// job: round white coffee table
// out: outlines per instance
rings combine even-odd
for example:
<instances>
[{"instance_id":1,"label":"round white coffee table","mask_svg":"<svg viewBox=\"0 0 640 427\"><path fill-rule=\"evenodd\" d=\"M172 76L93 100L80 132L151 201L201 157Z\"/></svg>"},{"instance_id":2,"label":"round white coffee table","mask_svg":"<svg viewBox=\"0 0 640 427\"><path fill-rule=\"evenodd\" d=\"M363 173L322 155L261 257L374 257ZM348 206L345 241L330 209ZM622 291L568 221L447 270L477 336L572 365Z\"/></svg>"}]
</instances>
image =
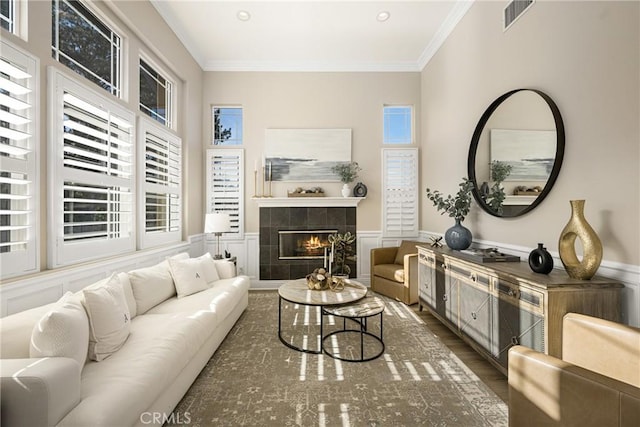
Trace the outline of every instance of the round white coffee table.
<instances>
[{"instance_id":1,"label":"round white coffee table","mask_svg":"<svg viewBox=\"0 0 640 427\"><path fill-rule=\"evenodd\" d=\"M319 354L323 353L321 341L318 350L310 349L295 345L283 338L282 333L282 301L284 301L305 306L332 306L345 304L360 300L366 296L367 292L367 287L354 280L346 279L344 289L338 292L330 290L309 290L306 278L302 278L286 282L278 288L279 300L278 331L278 336L281 342L288 347L301 352ZM321 314L320 319L320 326L317 334L322 340L323 317Z\"/></svg>"}]
</instances>

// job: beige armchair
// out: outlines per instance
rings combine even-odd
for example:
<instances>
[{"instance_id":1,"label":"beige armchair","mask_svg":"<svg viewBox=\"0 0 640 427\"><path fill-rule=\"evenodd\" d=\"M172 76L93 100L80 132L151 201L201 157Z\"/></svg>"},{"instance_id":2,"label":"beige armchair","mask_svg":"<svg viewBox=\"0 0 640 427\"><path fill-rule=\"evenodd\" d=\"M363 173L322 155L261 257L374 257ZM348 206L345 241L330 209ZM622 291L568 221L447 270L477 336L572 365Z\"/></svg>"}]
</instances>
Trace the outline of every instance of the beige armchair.
<instances>
[{"instance_id":1,"label":"beige armchair","mask_svg":"<svg viewBox=\"0 0 640 427\"><path fill-rule=\"evenodd\" d=\"M617 426L640 427L640 329L585 315L570 313L563 318L562 345L562 360L543 354L522 346L513 346L509 352L508 382L509 386L509 426L571 426L590 427Z\"/></svg>"},{"instance_id":2,"label":"beige armchair","mask_svg":"<svg viewBox=\"0 0 640 427\"><path fill-rule=\"evenodd\" d=\"M372 249L370 253L371 261L370 265L371 289L375 292L395 299L409 305L413 304L418 302L418 262L416 245L420 243L415 241L402 241L400 247L388 247Z\"/></svg>"}]
</instances>

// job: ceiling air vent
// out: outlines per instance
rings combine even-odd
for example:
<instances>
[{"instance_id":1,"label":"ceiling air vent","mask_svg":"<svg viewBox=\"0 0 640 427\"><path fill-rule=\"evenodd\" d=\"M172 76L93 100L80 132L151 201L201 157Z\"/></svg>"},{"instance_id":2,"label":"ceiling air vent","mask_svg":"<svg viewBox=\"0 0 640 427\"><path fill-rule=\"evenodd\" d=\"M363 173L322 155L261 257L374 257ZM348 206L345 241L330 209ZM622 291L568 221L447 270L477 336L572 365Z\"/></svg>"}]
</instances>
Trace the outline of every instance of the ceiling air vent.
<instances>
[{"instance_id":1,"label":"ceiling air vent","mask_svg":"<svg viewBox=\"0 0 640 427\"><path fill-rule=\"evenodd\" d=\"M526 11L531 7L535 0L513 0L504 8L503 21L503 28L505 31Z\"/></svg>"}]
</instances>

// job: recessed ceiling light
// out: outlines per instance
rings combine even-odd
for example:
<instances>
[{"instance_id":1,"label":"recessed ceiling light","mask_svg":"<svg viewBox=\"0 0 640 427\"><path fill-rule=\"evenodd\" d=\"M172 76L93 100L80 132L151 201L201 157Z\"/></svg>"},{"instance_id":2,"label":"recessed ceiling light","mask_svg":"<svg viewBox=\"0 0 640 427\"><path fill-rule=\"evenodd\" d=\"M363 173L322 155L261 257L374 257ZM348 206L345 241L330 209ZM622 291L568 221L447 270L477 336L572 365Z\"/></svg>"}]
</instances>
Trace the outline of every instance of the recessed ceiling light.
<instances>
[{"instance_id":1,"label":"recessed ceiling light","mask_svg":"<svg viewBox=\"0 0 640 427\"><path fill-rule=\"evenodd\" d=\"M382 11L380 12L379 12L376 19L380 22L384 22L388 20L390 17L390 13L387 11Z\"/></svg>"},{"instance_id":2,"label":"recessed ceiling light","mask_svg":"<svg viewBox=\"0 0 640 427\"><path fill-rule=\"evenodd\" d=\"M244 10L241 10L237 12L237 19L239 19L241 21L246 21L250 20L251 16L251 15L248 11Z\"/></svg>"}]
</instances>

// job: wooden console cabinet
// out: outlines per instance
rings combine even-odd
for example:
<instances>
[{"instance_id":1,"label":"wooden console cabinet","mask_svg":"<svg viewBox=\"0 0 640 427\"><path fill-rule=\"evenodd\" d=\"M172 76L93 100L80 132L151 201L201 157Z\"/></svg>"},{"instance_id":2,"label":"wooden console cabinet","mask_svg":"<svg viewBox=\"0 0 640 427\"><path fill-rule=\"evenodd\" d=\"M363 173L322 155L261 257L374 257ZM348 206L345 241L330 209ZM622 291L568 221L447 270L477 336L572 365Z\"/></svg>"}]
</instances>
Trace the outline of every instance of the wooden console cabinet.
<instances>
[{"instance_id":1,"label":"wooden console cabinet","mask_svg":"<svg viewBox=\"0 0 640 427\"><path fill-rule=\"evenodd\" d=\"M562 317L569 312L580 313L620 322L621 292L623 284L597 276L588 281L572 279L563 271L555 269L548 275L533 273L526 262L482 263L474 261L460 252L444 248L418 246L419 274L419 302L421 311L425 306L440 320L507 375L508 351L511 346L521 344L556 357L561 357L561 339Z\"/></svg>"}]
</instances>

